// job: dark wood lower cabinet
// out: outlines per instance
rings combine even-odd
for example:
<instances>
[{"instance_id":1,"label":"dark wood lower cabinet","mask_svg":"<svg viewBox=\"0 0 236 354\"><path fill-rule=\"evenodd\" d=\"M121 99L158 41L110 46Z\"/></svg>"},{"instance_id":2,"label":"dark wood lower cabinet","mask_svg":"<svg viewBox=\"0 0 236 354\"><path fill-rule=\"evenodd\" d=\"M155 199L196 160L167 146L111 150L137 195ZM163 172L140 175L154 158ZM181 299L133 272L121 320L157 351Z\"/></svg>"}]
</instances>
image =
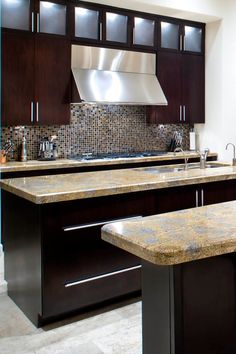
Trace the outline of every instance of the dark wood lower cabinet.
<instances>
[{"instance_id":1,"label":"dark wood lower cabinet","mask_svg":"<svg viewBox=\"0 0 236 354\"><path fill-rule=\"evenodd\" d=\"M133 193L71 201L38 205L2 190L2 214L3 242L5 254L5 273L8 284L9 295L35 325L41 325L52 320L78 310L83 310L91 306L117 299L123 296L131 295L141 290L140 267L140 259L101 240L100 233L101 226L106 223L120 219L143 216L172 211L196 206L196 194L198 190L201 199L201 192L204 188L205 202L214 203L236 199L236 184L234 180L218 182Z\"/></svg>"},{"instance_id":2,"label":"dark wood lower cabinet","mask_svg":"<svg viewBox=\"0 0 236 354\"><path fill-rule=\"evenodd\" d=\"M143 299L142 307L143 317L143 354L169 354L173 353L180 354L234 354L236 350L236 280L235 276L236 266L236 254L227 254L222 256L213 257L172 266L159 266L143 261L142 283Z\"/></svg>"}]
</instances>

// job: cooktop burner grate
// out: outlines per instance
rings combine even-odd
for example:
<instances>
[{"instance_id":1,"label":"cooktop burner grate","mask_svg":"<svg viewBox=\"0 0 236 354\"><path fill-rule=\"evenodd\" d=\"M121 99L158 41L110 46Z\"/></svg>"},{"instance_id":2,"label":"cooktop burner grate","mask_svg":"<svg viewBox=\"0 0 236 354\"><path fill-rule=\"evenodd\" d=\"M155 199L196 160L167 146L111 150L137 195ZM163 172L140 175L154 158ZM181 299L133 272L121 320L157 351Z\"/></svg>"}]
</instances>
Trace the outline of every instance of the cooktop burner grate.
<instances>
[{"instance_id":1,"label":"cooktop burner grate","mask_svg":"<svg viewBox=\"0 0 236 354\"><path fill-rule=\"evenodd\" d=\"M89 154L91 153L79 155L74 155L70 156L70 159L81 160L89 160L106 159L110 159L129 158L148 157L153 156L159 156L163 155L167 153L166 151L146 151L144 152L117 153L97 154Z\"/></svg>"}]
</instances>

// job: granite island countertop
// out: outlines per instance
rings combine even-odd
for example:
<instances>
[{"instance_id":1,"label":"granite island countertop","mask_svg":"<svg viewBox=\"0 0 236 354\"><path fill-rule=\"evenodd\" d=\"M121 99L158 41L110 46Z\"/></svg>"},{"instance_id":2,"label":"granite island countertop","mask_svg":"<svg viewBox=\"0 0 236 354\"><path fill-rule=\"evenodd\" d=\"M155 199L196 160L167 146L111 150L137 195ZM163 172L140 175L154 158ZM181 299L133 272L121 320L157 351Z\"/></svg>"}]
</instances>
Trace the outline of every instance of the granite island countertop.
<instances>
[{"instance_id":1,"label":"granite island countertop","mask_svg":"<svg viewBox=\"0 0 236 354\"><path fill-rule=\"evenodd\" d=\"M97 166L118 165L120 164L122 169L122 164L129 164L151 162L164 161L171 162L171 160L184 159L184 155L180 152L176 153L168 152L166 154L154 156L121 158L111 159L78 160L68 159L58 159L54 161L46 161L30 160L26 162L10 161L4 164L0 164L0 173L12 172L31 171L41 170L60 169L68 168ZM195 152L187 151L185 153L188 158L199 158L199 154ZM211 157L217 157L217 153L209 153L208 156Z\"/></svg>"},{"instance_id":2,"label":"granite island countertop","mask_svg":"<svg viewBox=\"0 0 236 354\"><path fill-rule=\"evenodd\" d=\"M202 169L198 168L179 171L180 165L169 165L170 171L166 170L167 166L160 166L126 169L102 171L78 173L31 177L15 178L1 180L1 187L5 190L28 200L36 204L40 204L81 199L143 191L173 187L195 184L229 180L230 179L236 179L236 167L228 166ZM165 173L160 173L161 169L164 169Z\"/></svg>"},{"instance_id":3,"label":"granite island countertop","mask_svg":"<svg viewBox=\"0 0 236 354\"><path fill-rule=\"evenodd\" d=\"M235 252L236 250L236 201L218 204L157 215L147 217L137 220L113 223L102 227L102 239L145 260L158 265L172 265L210 257Z\"/></svg>"}]
</instances>

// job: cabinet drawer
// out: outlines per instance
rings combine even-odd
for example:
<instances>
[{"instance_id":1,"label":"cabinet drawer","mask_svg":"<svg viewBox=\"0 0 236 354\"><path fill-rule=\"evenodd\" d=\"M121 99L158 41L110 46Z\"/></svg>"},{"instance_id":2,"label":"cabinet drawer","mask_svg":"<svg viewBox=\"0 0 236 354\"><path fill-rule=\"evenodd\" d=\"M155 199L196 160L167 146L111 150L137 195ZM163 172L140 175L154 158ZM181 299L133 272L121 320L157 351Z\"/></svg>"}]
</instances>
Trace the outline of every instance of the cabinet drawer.
<instances>
[{"instance_id":1,"label":"cabinet drawer","mask_svg":"<svg viewBox=\"0 0 236 354\"><path fill-rule=\"evenodd\" d=\"M110 273L107 277L91 279L84 283L80 283L69 286L60 282L56 283L56 279L52 276L52 282L50 286L48 284L44 287L43 296L43 308L42 315L44 319L54 316L84 308L92 305L101 303L107 300L114 299L127 294L140 291L141 287L141 275L140 268L135 268L129 269L121 273Z\"/></svg>"}]
</instances>

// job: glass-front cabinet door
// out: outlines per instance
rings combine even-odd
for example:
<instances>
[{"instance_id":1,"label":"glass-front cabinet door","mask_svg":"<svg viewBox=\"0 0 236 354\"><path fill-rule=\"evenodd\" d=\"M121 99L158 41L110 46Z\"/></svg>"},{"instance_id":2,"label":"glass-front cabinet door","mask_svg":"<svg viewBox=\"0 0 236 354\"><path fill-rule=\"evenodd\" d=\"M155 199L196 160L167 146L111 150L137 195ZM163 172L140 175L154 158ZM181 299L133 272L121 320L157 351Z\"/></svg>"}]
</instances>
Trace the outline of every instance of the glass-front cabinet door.
<instances>
[{"instance_id":1,"label":"glass-front cabinet door","mask_svg":"<svg viewBox=\"0 0 236 354\"><path fill-rule=\"evenodd\" d=\"M2 0L1 4L2 18L2 27L9 29L22 30L40 33L53 34L66 36L67 9L67 6L65 1L56 0L52 1L45 1L37 0L33 1L27 0Z\"/></svg>"},{"instance_id":2,"label":"glass-front cabinet door","mask_svg":"<svg viewBox=\"0 0 236 354\"><path fill-rule=\"evenodd\" d=\"M184 51L194 52L199 53L201 53L202 49L202 45L203 31L202 29L203 28L184 25L184 42L183 47Z\"/></svg>"},{"instance_id":3,"label":"glass-front cabinet door","mask_svg":"<svg viewBox=\"0 0 236 354\"><path fill-rule=\"evenodd\" d=\"M74 9L74 36L80 39L86 39L98 41L100 38L102 34L102 28L100 24L100 14L99 10L91 8L87 8L80 6L75 6Z\"/></svg>"},{"instance_id":4,"label":"glass-front cabinet door","mask_svg":"<svg viewBox=\"0 0 236 354\"><path fill-rule=\"evenodd\" d=\"M128 16L111 12L106 12L105 15L106 22L105 23L105 40L107 41L123 43L124 44L128 42Z\"/></svg>"},{"instance_id":5,"label":"glass-front cabinet door","mask_svg":"<svg viewBox=\"0 0 236 354\"><path fill-rule=\"evenodd\" d=\"M1 27L10 29L23 30L29 31L31 28L31 1L29 0L2 0L1 3L1 14L2 16Z\"/></svg>"},{"instance_id":6,"label":"glass-front cabinet door","mask_svg":"<svg viewBox=\"0 0 236 354\"><path fill-rule=\"evenodd\" d=\"M166 21L162 20L164 21L160 21L159 27L160 35L159 34L160 42L160 48L163 49L178 51L186 52L199 53L199 54L204 52L204 26L198 26L190 25L186 23L176 20L176 22Z\"/></svg>"},{"instance_id":7,"label":"glass-front cabinet door","mask_svg":"<svg viewBox=\"0 0 236 354\"><path fill-rule=\"evenodd\" d=\"M160 29L161 35L160 42L161 48L177 50L181 49L180 48L180 26L179 24L163 21L161 21L160 24Z\"/></svg>"},{"instance_id":8,"label":"glass-front cabinet door","mask_svg":"<svg viewBox=\"0 0 236 354\"><path fill-rule=\"evenodd\" d=\"M37 19L37 32L51 34L62 35L66 36L66 25L67 9L66 4L49 1L39 1L39 13Z\"/></svg>"},{"instance_id":9,"label":"glass-front cabinet door","mask_svg":"<svg viewBox=\"0 0 236 354\"><path fill-rule=\"evenodd\" d=\"M154 47L155 39L155 20L148 19L139 17L134 17L133 38L133 44L136 45L140 45L150 47Z\"/></svg>"}]
</instances>

